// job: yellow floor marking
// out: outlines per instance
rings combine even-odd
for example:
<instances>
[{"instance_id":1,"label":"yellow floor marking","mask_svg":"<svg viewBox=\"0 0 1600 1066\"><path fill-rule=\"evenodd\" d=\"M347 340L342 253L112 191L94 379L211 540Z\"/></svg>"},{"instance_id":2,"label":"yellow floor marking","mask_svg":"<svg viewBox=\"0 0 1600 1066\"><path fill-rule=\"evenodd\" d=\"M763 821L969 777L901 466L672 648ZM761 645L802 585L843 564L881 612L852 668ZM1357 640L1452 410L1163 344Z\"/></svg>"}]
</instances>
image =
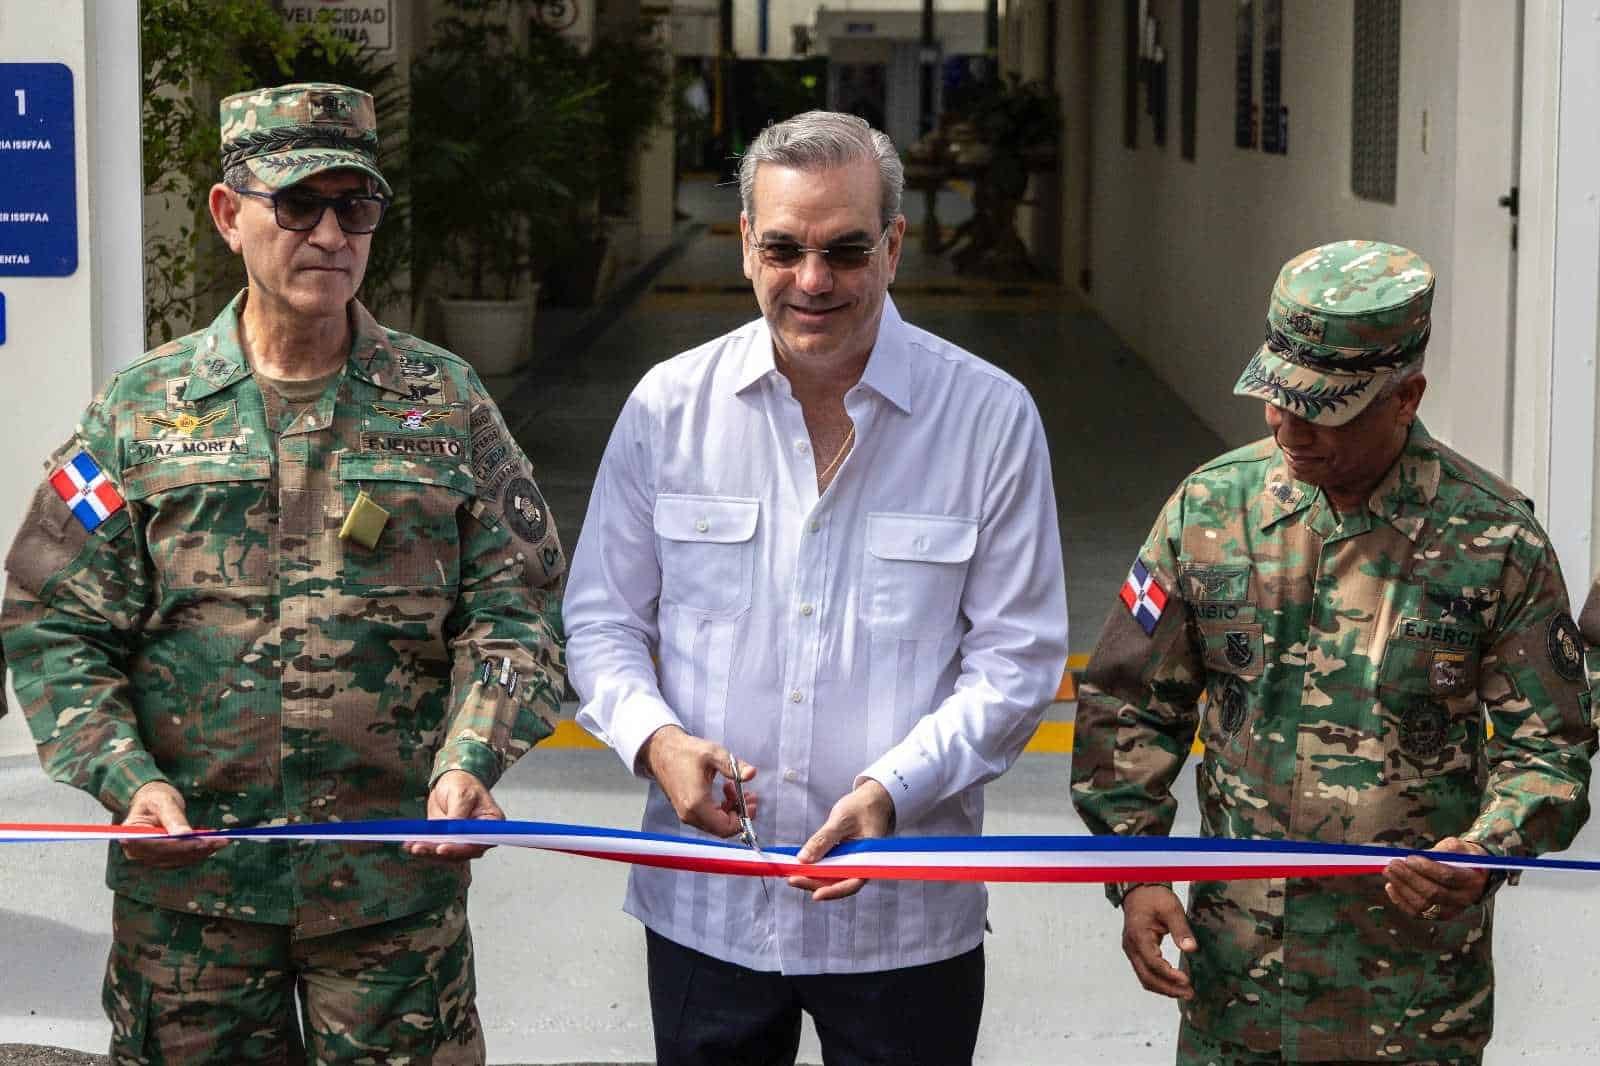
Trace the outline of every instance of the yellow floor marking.
<instances>
[{"instance_id":1,"label":"yellow floor marking","mask_svg":"<svg viewBox=\"0 0 1600 1066\"><path fill-rule=\"evenodd\" d=\"M605 749L605 745L591 735L573 720L561 720L557 722L554 734L541 743L539 747L550 748L587 749Z\"/></svg>"}]
</instances>

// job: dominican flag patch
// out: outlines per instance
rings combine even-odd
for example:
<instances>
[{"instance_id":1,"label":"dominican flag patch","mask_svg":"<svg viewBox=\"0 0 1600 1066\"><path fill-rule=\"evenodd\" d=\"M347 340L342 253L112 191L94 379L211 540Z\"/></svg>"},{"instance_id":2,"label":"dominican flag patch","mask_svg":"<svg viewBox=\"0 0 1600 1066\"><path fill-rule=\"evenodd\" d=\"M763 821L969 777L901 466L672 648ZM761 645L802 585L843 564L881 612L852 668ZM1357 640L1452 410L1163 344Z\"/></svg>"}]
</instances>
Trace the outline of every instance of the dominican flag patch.
<instances>
[{"instance_id":1,"label":"dominican flag patch","mask_svg":"<svg viewBox=\"0 0 1600 1066\"><path fill-rule=\"evenodd\" d=\"M86 530L92 531L124 506L124 501L112 483L86 451L80 450L74 457L50 476L49 481L62 500Z\"/></svg>"},{"instance_id":2,"label":"dominican flag patch","mask_svg":"<svg viewBox=\"0 0 1600 1066\"><path fill-rule=\"evenodd\" d=\"M1168 595L1150 571L1146 568L1141 559L1137 558L1118 596L1147 635L1152 636L1167 604Z\"/></svg>"}]
</instances>

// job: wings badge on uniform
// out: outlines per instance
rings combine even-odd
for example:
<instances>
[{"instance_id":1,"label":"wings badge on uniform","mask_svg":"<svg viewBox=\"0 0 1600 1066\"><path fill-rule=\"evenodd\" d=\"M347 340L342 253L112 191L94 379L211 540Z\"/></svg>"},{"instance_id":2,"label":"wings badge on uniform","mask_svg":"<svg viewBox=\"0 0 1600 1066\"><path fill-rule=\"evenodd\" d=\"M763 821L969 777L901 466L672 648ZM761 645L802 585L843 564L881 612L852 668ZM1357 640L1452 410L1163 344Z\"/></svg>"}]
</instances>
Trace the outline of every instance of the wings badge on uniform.
<instances>
[{"instance_id":1,"label":"wings badge on uniform","mask_svg":"<svg viewBox=\"0 0 1600 1066\"><path fill-rule=\"evenodd\" d=\"M445 418L451 413L449 408L431 411L416 407L407 408L382 404L372 404L373 410L377 413L400 422L405 429L421 429Z\"/></svg>"},{"instance_id":2,"label":"wings badge on uniform","mask_svg":"<svg viewBox=\"0 0 1600 1066\"><path fill-rule=\"evenodd\" d=\"M188 413L183 413L171 418L156 414L146 414L142 416L148 423L177 433L187 437L192 435L198 430L211 426L223 418L231 408L225 405L217 408L203 415L198 416Z\"/></svg>"}]
</instances>

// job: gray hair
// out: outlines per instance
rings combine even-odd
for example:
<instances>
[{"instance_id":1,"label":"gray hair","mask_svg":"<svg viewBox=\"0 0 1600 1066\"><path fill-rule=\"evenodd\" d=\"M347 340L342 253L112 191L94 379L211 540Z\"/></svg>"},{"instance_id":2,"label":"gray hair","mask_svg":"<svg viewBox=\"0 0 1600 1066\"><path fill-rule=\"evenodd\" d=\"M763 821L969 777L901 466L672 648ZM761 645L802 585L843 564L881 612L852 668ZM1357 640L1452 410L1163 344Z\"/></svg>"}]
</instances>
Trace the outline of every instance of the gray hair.
<instances>
[{"instance_id":1,"label":"gray hair","mask_svg":"<svg viewBox=\"0 0 1600 1066\"><path fill-rule=\"evenodd\" d=\"M739 186L743 212L754 222L753 193L757 167L762 163L804 170L817 170L845 165L865 159L873 160L879 169L881 190L880 205L881 222L886 226L900 215L904 180L904 168L891 140L859 117L847 113L813 110L766 127L753 141L739 162Z\"/></svg>"},{"instance_id":2,"label":"gray hair","mask_svg":"<svg viewBox=\"0 0 1600 1066\"><path fill-rule=\"evenodd\" d=\"M223 184L235 189L250 189L255 178L246 163L240 162L228 167L223 171L222 180Z\"/></svg>"},{"instance_id":3,"label":"gray hair","mask_svg":"<svg viewBox=\"0 0 1600 1066\"><path fill-rule=\"evenodd\" d=\"M1389 398L1398 392L1404 383L1422 374L1424 369L1425 358L1420 356L1415 361L1401 368L1382 385L1369 403L1374 403Z\"/></svg>"}]
</instances>

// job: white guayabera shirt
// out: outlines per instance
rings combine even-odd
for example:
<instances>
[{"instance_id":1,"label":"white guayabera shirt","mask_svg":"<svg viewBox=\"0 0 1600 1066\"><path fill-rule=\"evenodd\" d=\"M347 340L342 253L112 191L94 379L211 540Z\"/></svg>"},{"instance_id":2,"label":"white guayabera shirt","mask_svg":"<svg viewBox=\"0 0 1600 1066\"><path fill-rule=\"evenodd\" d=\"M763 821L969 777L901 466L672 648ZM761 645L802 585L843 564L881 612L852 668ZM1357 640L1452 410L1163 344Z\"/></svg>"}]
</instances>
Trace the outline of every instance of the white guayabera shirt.
<instances>
[{"instance_id":1,"label":"white guayabera shirt","mask_svg":"<svg viewBox=\"0 0 1600 1066\"><path fill-rule=\"evenodd\" d=\"M906 323L887 299L876 344L860 381L844 398L857 441L820 499L813 456L800 405L776 368L767 324L756 321L651 369L628 399L605 453L573 562L564 607L570 675L584 703L577 719L633 768L638 750L655 730L669 723L719 743L759 770L756 830L763 844L802 844L863 776L882 782L895 802L898 835L979 834L982 830L982 784L1004 772L1021 752L1061 680L1066 655L1067 619L1057 514L1043 429L1031 398L1018 381L962 350ZM987 892L981 884L874 881L849 900L819 903L780 881L633 868L625 909L663 937L729 962L792 974L874 971L937 962L976 947L984 933ZM642 824L646 831L687 834L662 791L651 785Z\"/></svg>"}]
</instances>

